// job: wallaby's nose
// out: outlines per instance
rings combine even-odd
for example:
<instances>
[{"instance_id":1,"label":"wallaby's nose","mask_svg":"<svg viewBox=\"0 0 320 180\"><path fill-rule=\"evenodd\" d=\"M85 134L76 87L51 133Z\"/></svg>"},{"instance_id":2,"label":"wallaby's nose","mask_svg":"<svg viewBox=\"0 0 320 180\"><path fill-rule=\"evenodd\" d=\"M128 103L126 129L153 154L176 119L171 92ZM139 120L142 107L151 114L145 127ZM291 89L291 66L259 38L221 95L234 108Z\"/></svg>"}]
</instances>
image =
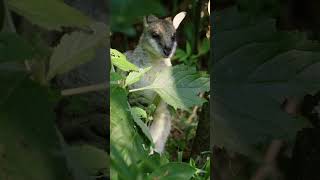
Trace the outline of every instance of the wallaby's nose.
<instances>
[{"instance_id":1,"label":"wallaby's nose","mask_svg":"<svg viewBox=\"0 0 320 180\"><path fill-rule=\"evenodd\" d=\"M163 50L164 55L169 56L171 54L171 50L173 50L169 47L164 47Z\"/></svg>"}]
</instances>

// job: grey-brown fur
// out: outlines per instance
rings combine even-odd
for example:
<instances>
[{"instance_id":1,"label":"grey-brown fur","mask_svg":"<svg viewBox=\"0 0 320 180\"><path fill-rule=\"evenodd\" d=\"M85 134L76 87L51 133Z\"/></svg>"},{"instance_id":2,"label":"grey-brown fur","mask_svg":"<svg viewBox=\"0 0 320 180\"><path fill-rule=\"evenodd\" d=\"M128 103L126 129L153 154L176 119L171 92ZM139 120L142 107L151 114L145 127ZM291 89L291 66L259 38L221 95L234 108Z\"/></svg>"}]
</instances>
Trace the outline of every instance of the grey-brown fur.
<instances>
[{"instance_id":1,"label":"grey-brown fur","mask_svg":"<svg viewBox=\"0 0 320 180\"><path fill-rule=\"evenodd\" d=\"M169 18L163 19L159 19L152 15L144 18L144 30L140 38L139 43L133 51L127 51L125 54L129 60L140 68L153 67L145 74L140 81L130 86L130 89L139 88L149 85L154 81L156 74L160 72L165 68L171 65L170 59L175 52L176 48L176 29L186 14L184 12L178 14L173 21ZM165 143L170 133L171 125L171 116L167 104L162 101L159 104L155 113L153 121L150 127L150 132L155 145L155 151L162 153L164 149ZM134 94L136 98L132 100L131 96L131 102L136 100L139 101L143 101L144 104L148 104L152 103L156 95L153 91L141 91Z\"/></svg>"}]
</instances>

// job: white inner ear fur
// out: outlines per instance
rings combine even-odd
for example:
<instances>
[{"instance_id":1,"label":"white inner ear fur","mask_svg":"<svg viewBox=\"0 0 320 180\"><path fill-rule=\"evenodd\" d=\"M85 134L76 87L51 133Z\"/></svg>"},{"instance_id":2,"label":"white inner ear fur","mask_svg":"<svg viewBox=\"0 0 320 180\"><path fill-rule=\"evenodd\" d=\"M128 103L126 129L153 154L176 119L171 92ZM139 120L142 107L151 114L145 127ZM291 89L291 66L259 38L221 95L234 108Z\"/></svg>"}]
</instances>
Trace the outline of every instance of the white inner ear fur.
<instances>
[{"instance_id":1,"label":"white inner ear fur","mask_svg":"<svg viewBox=\"0 0 320 180\"><path fill-rule=\"evenodd\" d=\"M177 29L182 21L185 17L186 16L186 12L183 11L183 12L178 13L173 19L173 25L175 29Z\"/></svg>"}]
</instances>

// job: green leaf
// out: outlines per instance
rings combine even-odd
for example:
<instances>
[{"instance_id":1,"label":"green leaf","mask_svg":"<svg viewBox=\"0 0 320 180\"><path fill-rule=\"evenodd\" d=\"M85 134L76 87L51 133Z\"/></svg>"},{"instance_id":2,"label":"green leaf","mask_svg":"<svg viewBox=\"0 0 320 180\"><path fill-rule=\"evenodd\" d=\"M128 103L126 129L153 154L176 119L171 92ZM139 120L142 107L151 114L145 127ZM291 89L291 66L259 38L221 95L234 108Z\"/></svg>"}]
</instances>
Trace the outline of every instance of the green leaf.
<instances>
[{"instance_id":1,"label":"green leaf","mask_svg":"<svg viewBox=\"0 0 320 180\"><path fill-rule=\"evenodd\" d=\"M73 145L69 147L69 152L73 159L77 161L78 165L79 165L85 170L86 174L93 176L94 175L101 173L105 176L109 175L109 157L107 153L107 152L90 145L84 145Z\"/></svg>"},{"instance_id":2,"label":"green leaf","mask_svg":"<svg viewBox=\"0 0 320 180\"><path fill-rule=\"evenodd\" d=\"M99 44L107 40L107 32L105 24L102 23L92 24L91 28L95 31L93 34L87 34L83 32L72 32L74 33L64 35L61 40L59 45L55 48L53 53L50 59L50 64L49 71L47 77L48 80L52 79L56 75L65 73L80 65L89 61L93 59L95 55L95 51Z\"/></svg>"},{"instance_id":3,"label":"green leaf","mask_svg":"<svg viewBox=\"0 0 320 180\"><path fill-rule=\"evenodd\" d=\"M248 155L256 159L261 159L264 154L265 149L263 147L268 145L274 139L281 139L287 141L290 148L293 142L297 131L307 125L307 122L297 118L292 117L280 109L281 105L285 97L295 96L296 97L302 97L306 94L320 89L320 74L318 70L320 67L320 49L315 46L311 49L304 47L305 43L310 45L304 34L296 32L276 32L275 20L267 18L260 18L254 21L245 14L240 14L235 7L216 12L220 19L216 19L215 44L220 44L215 49L214 58L215 60L213 72L216 76L213 80L213 102L211 106L214 116L212 132L213 136L211 143L235 151Z\"/></svg>"},{"instance_id":4,"label":"green leaf","mask_svg":"<svg viewBox=\"0 0 320 180\"><path fill-rule=\"evenodd\" d=\"M210 47L210 43L209 39L205 38L204 38L200 46L198 51L198 55L202 55L207 53L208 51L209 53Z\"/></svg>"},{"instance_id":5,"label":"green leaf","mask_svg":"<svg viewBox=\"0 0 320 180\"><path fill-rule=\"evenodd\" d=\"M110 72L110 84L119 84L119 81L125 79L118 73L114 72Z\"/></svg>"},{"instance_id":6,"label":"green leaf","mask_svg":"<svg viewBox=\"0 0 320 180\"><path fill-rule=\"evenodd\" d=\"M192 51L191 46L189 42L190 41L187 41L186 46L186 53L189 57L192 53Z\"/></svg>"},{"instance_id":7,"label":"green leaf","mask_svg":"<svg viewBox=\"0 0 320 180\"><path fill-rule=\"evenodd\" d=\"M147 114L146 111L141 108L137 107L132 107L131 109L131 113L135 115L134 116L141 118L147 118Z\"/></svg>"},{"instance_id":8,"label":"green leaf","mask_svg":"<svg viewBox=\"0 0 320 180\"><path fill-rule=\"evenodd\" d=\"M177 65L179 66L169 67L165 69L157 75L153 83L149 86L140 89L140 90L147 89L151 89L158 93L163 100L167 103L175 108L187 109L195 105L200 105L206 101L197 95L202 92L209 91L210 87L208 75L204 75L197 72L195 68L182 65Z\"/></svg>"},{"instance_id":9,"label":"green leaf","mask_svg":"<svg viewBox=\"0 0 320 180\"><path fill-rule=\"evenodd\" d=\"M139 68L127 60L126 56L115 49L110 49L110 51L111 61L113 65L124 71L139 71Z\"/></svg>"},{"instance_id":10,"label":"green leaf","mask_svg":"<svg viewBox=\"0 0 320 180\"><path fill-rule=\"evenodd\" d=\"M32 47L23 39L17 34L15 33L1 32L0 35L0 62L17 61L21 61L31 59L34 54L34 51Z\"/></svg>"},{"instance_id":11,"label":"green leaf","mask_svg":"<svg viewBox=\"0 0 320 180\"><path fill-rule=\"evenodd\" d=\"M0 73L0 80L4 83L0 89L1 93L0 100L0 144L1 164L0 179L5 179L9 177L14 180L29 179L41 179L54 180L58 179L65 180L73 179L69 174L65 161L65 157L61 155L61 148L59 144L59 140L54 127L55 114L53 110L55 106L51 96L46 88L41 87L31 80L24 74L15 72L13 73L2 71Z\"/></svg>"},{"instance_id":12,"label":"green leaf","mask_svg":"<svg viewBox=\"0 0 320 180\"><path fill-rule=\"evenodd\" d=\"M122 32L128 35L135 35L135 29L133 28L133 24L138 22L142 22L144 16L149 14L153 14L163 16L166 14L166 10L160 1L140 0L112 0L110 1L111 19L111 24L110 22L112 32Z\"/></svg>"},{"instance_id":13,"label":"green leaf","mask_svg":"<svg viewBox=\"0 0 320 180\"><path fill-rule=\"evenodd\" d=\"M141 138L134 127L134 121L132 117L130 109L128 105L126 93L124 89L114 85L112 85L110 89L110 127L111 131L110 138L114 143L113 145L116 150L120 152L124 161L129 165L137 161L138 157L142 155L144 151L142 146L143 142ZM113 153L111 150L111 154ZM131 155L134 154L134 156Z\"/></svg>"},{"instance_id":14,"label":"green leaf","mask_svg":"<svg viewBox=\"0 0 320 180\"><path fill-rule=\"evenodd\" d=\"M184 50L177 48L175 54L175 55L173 59L173 60L182 58L182 57L186 56L186 52L185 54Z\"/></svg>"},{"instance_id":15,"label":"green leaf","mask_svg":"<svg viewBox=\"0 0 320 180\"><path fill-rule=\"evenodd\" d=\"M139 72L135 72L135 71L129 73L129 74L126 79L125 84L125 86L127 86L139 81L143 75L151 69L151 67L147 67L149 68L141 69L140 68Z\"/></svg>"},{"instance_id":16,"label":"green leaf","mask_svg":"<svg viewBox=\"0 0 320 180\"><path fill-rule=\"evenodd\" d=\"M45 28L49 30L61 30L62 27L81 27L88 26L93 22L89 18L84 15L79 11L67 5L63 1L51 0L42 1L34 0L27 0L23 1L19 0L8 0L9 8L18 14L24 17L34 24L38 25Z\"/></svg>"},{"instance_id":17,"label":"green leaf","mask_svg":"<svg viewBox=\"0 0 320 180\"><path fill-rule=\"evenodd\" d=\"M165 165L154 171L149 177L150 180L155 180L153 179L162 180L175 180L180 179L189 180L195 174L196 170L196 169L190 166L189 164L185 163L169 163Z\"/></svg>"},{"instance_id":18,"label":"green leaf","mask_svg":"<svg viewBox=\"0 0 320 180\"><path fill-rule=\"evenodd\" d=\"M140 108L134 107L136 108L131 108L131 112L133 119L135 122L139 127L143 133L148 139L151 142L153 142L152 137L147 126L146 125L140 118L140 117L145 116L145 117L147 116L145 111Z\"/></svg>"}]
</instances>

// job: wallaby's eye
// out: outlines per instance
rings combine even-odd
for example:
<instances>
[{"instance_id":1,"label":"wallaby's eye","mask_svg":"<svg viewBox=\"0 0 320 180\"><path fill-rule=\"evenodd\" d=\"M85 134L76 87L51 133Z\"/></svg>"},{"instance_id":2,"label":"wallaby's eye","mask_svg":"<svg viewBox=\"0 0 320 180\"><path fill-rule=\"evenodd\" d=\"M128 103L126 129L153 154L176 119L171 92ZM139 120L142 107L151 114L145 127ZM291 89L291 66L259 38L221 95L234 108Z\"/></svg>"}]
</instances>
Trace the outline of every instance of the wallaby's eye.
<instances>
[{"instance_id":1,"label":"wallaby's eye","mask_svg":"<svg viewBox=\"0 0 320 180\"><path fill-rule=\"evenodd\" d=\"M175 39L176 41L176 33L174 33L171 38L173 42Z\"/></svg>"},{"instance_id":2,"label":"wallaby's eye","mask_svg":"<svg viewBox=\"0 0 320 180\"><path fill-rule=\"evenodd\" d=\"M160 35L158 33L154 32L151 33L151 34L154 39L160 39Z\"/></svg>"}]
</instances>

